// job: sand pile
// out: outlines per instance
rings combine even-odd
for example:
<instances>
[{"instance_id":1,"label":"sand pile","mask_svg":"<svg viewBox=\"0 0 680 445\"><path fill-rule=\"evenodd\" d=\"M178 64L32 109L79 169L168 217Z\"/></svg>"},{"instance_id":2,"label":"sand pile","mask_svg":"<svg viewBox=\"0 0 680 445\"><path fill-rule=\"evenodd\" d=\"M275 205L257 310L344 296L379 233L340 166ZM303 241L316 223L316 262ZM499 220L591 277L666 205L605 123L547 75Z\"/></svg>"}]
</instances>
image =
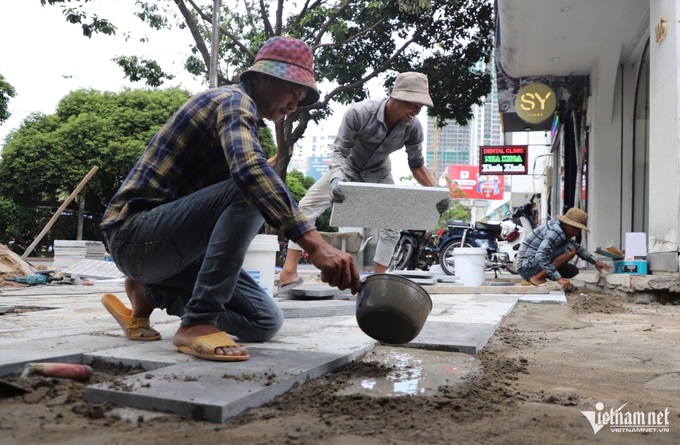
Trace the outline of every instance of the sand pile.
<instances>
[{"instance_id":1,"label":"sand pile","mask_svg":"<svg viewBox=\"0 0 680 445\"><path fill-rule=\"evenodd\" d=\"M10 250L6 245L0 244L0 275L3 278L12 278L12 276L18 276L23 277L35 273L29 264L18 255Z\"/></svg>"}]
</instances>

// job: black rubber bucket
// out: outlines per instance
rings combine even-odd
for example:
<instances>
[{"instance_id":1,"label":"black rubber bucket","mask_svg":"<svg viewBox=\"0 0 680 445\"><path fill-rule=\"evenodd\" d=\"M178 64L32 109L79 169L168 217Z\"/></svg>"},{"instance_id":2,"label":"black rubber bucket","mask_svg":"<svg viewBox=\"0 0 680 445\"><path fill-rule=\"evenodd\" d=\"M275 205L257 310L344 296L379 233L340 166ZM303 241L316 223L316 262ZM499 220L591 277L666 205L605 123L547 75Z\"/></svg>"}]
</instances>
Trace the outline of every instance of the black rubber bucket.
<instances>
[{"instance_id":1,"label":"black rubber bucket","mask_svg":"<svg viewBox=\"0 0 680 445\"><path fill-rule=\"evenodd\" d=\"M361 287L356 299L356 317L359 326L364 333L378 341L390 344L402 344L407 343L417 337L432 309L432 302L428 293L419 285L408 279L397 275L385 274L376 274L367 277Z\"/></svg>"}]
</instances>

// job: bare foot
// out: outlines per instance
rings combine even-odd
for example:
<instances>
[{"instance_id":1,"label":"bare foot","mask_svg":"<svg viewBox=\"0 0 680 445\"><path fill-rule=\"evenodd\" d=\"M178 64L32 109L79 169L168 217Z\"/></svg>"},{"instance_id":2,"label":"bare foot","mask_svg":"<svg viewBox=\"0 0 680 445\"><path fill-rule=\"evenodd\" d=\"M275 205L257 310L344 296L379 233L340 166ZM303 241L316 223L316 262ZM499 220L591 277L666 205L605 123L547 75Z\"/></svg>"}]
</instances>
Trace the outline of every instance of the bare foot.
<instances>
[{"instance_id":1,"label":"bare foot","mask_svg":"<svg viewBox=\"0 0 680 445\"><path fill-rule=\"evenodd\" d=\"M196 324L198 325L187 326L185 327L181 326L177 331L172 342L174 346L187 346L191 341L197 337L222 332L217 327L211 324ZM243 355L248 355L247 349L241 346L234 347L219 347L215 349L215 355L232 355L236 356Z\"/></svg>"},{"instance_id":2,"label":"bare foot","mask_svg":"<svg viewBox=\"0 0 680 445\"><path fill-rule=\"evenodd\" d=\"M126 276L125 283L124 281L126 294L131 303L132 317L136 318L149 319L154 309L149 303L145 296L144 289L142 284ZM160 335L155 329L149 327L141 332L141 337L156 337Z\"/></svg>"},{"instance_id":3,"label":"bare foot","mask_svg":"<svg viewBox=\"0 0 680 445\"><path fill-rule=\"evenodd\" d=\"M142 284L126 276L125 281L125 289L127 296L131 303L132 317L139 318L149 318L154 309L149 303L145 296L144 289Z\"/></svg>"},{"instance_id":4,"label":"bare foot","mask_svg":"<svg viewBox=\"0 0 680 445\"><path fill-rule=\"evenodd\" d=\"M547 280L545 279L539 280L541 279L536 279L532 277L533 278L529 281L535 286L540 286L545 284Z\"/></svg>"},{"instance_id":5,"label":"bare foot","mask_svg":"<svg viewBox=\"0 0 680 445\"><path fill-rule=\"evenodd\" d=\"M276 284L277 285L281 288L282 287L297 281L301 278L299 276L296 272L292 273L285 272L282 270L279 275L279 278Z\"/></svg>"}]
</instances>

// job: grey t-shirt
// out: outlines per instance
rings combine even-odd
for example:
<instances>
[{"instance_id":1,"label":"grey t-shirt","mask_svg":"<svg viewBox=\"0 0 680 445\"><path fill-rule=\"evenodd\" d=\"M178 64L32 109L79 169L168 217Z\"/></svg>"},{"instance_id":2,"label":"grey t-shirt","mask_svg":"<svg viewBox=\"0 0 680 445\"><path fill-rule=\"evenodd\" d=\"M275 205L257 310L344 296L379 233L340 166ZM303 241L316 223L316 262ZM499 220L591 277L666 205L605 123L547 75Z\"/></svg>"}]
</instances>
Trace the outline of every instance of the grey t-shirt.
<instances>
[{"instance_id":1,"label":"grey t-shirt","mask_svg":"<svg viewBox=\"0 0 680 445\"><path fill-rule=\"evenodd\" d=\"M408 158L408 164L411 169L423 167L424 159L422 152L422 143L424 139L423 127L417 117L406 123L399 121L390 132L385 123L385 107L389 97L381 99L369 99L353 104L345 113L334 143L334 149L332 157L331 179L339 177L345 180L364 182L377 182L391 173L390 154L404 147Z\"/></svg>"}]
</instances>

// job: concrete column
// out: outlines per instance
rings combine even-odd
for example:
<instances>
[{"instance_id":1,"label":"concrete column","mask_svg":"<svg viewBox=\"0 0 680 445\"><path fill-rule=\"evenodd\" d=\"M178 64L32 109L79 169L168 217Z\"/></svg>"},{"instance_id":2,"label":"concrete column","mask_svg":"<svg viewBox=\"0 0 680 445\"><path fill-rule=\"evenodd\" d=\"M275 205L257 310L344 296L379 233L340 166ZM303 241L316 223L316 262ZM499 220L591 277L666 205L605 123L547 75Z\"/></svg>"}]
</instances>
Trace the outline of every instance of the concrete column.
<instances>
[{"instance_id":1,"label":"concrete column","mask_svg":"<svg viewBox=\"0 0 680 445\"><path fill-rule=\"evenodd\" d=\"M588 162L588 188L589 192L587 206L589 217L588 225L591 231L585 238L586 247L592 252L597 247L604 247L610 242L621 248L622 238L621 221L625 220L623 207L626 195L630 196L630 181L622 179L630 176L630 172L626 172L624 166L630 165L630 137L624 134L626 128L630 131L632 117L625 111L632 109L631 93L624 93L634 89L629 71L620 66L621 45L609 42L603 52L603 56L597 60L590 75L591 96L588 102L587 123L589 127Z\"/></svg>"},{"instance_id":2,"label":"concrete column","mask_svg":"<svg viewBox=\"0 0 680 445\"><path fill-rule=\"evenodd\" d=\"M679 50L680 36L678 32L679 6L675 0L650 0L650 100L649 133L650 154L649 165L650 176L649 185L649 216L648 251L656 253L678 254L678 232L680 228L680 120L680 87ZM656 30L662 19L666 19L667 32L664 39L657 43Z\"/></svg>"}]
</instances>

